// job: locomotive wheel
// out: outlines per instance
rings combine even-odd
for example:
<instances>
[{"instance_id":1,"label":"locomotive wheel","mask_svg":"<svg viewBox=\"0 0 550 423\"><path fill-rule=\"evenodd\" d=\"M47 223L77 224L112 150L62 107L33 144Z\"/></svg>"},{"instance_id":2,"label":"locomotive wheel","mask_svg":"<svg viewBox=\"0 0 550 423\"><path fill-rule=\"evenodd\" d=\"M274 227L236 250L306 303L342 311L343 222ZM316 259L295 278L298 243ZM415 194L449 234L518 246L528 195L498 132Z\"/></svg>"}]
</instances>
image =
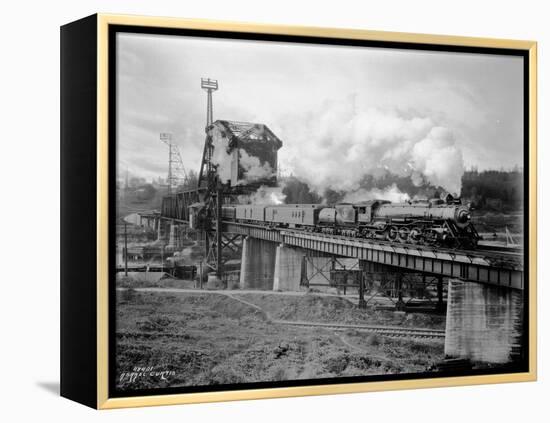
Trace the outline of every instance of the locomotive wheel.
<instances>
[{"instance_id":1,"label":"locomotive wheel","mask_svg":"<svg viewBox=\"0 0 550 423\"><path fill-rule=\"evenodd\" d=\"M420 242L421 240L421 234L422 232L420 228L416 227L414 227L410 232L409 237L409 241L415 244Z\"/></svg>"},{"instance_id":2,"label":"locomotive wheel","mask_svg":"<svg viewBox=\"0 0 550 423\"><path fill-rule=\"evenodd\" d=\"M387 231L386 238L387 236L387 240L394 242L395 241L398 239L398 231L397 227L393 226L390 226Z\"/></svg>"},{"instance_id":3,"label":"locomotive wheel","mask_svg":"<svg viewBox=\"0 0 550 423\"><path fill-rule=\"evenodd\" d=\"M409 238L410 231L409 228L405 227L400 227L398 233L399 237L399 241L403 242L407 242Z\"/></svg>"}]
</instances>

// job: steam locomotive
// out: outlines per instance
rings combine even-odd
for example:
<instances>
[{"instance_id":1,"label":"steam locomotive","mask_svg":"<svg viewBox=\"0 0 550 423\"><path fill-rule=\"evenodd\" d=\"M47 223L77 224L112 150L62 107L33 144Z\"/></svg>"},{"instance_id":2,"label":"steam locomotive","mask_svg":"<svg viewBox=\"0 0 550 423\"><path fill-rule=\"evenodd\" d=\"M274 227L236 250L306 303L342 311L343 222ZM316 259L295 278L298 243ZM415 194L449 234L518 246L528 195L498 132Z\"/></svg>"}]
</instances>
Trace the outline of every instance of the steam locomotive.
<instances>
[{"instance_id":1,"label":"steam locomotive","mask_svg":"<svg viewBox=\"0 0 550 423\"><path fill-rule=\"evenodd\" d=\"M222 220L255 224L276 228L298 228L306 231L360 238L383 240L395 243L437 246L452 248L475 249L480 237L472 224L469 208L461 204L460 200L454 198L449 194L445 194L442 198L401 203L393 203L383 200L376 200L353 203L342 203L329 207L318 204L249 205L226 205L222 207Z\"/></svg>"}]
</instances>

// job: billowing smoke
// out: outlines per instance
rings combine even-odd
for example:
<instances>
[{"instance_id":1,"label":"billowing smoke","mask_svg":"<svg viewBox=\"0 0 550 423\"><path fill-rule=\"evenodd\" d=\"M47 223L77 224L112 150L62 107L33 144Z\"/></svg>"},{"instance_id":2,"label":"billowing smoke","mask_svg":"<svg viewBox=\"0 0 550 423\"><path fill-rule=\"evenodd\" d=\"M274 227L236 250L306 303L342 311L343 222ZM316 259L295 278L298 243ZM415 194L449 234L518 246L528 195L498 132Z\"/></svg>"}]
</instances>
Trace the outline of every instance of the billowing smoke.
<instances>
[{"instance_id":1,"label":"billowing smoke","mask_svg":"<svg viewBox=\"0 0 550 423\"><path fill-rule=\"evenodd\" d=\"M383 189L374 188L370 190L360 189L349 193L345 195L342 201L352 203L370 200L385 200L397 203L404 202L410 200L410 196L406 193L401 192L395 183Z\"/></svg>"},{"instance_id":2,"label":"billowing smoke","mask_svg":"<svg viewBox=\"0 0 550 423\"><path fill-rule=\"evenodd\" d=\"M244 184L250 182L255 182L255 181L268 179L275 176L275 172L270 165L266 162L262 164L261 163L259 158L254 156L249 155L245 150L241 149L239 154L240 154L239 164L243 168L244 172L244 179L239 181L239 184Z\"/></svg>"},{"instance_id":3,"label":"billowing smoke","mask_svg":"<svg viewBox=\"0 0 550 423\"><path fill-rule=\"evenodd\" d=\"M221 134L221 131L217 128L213 128L212 136L215 140L215 146L212 157L212 161L217 167L217 172L219 177L222 182L225 182L231 179L231 165L233 157L233 152L229 152L229 139Z\"/></svg>"},{"instance_id":4,"label":"billowing smoke","mask_svg":"<svg viewBox=\"0 0 550 423\"><path fill-rule=\"evenodd\" d=\"M436 186L441 186L454 195L460 195L461 185L461 179L464 169L462 151L456 146L453 134L449 129L441 127L433 127L424 139L414 145L412 152L412 156L413 178L419 174L425 178L432 184ZM419 185L414 179L415 184Z\"/></svg>"},{"instance_id":5,"label":"billowing smoke","mask_svg":"<svg viewBox=\"0 0 550 423\"><path fill-rule=\"evenodd\" d=\"M232 178L232 169L238 163L239 167L243 170L242 179L237 181L237 185L242 185L272 178L275 174L275 170L266 162L262 164L258 157L250 155L242 148L236 148L230 149L229 144L229 139L218 127L213 127L211 134L214 146L212 158L212 162L217 166L217 172L220 179L224 183Z\"/></svg>"},{"instance_id":6,"label":"billowing smoke","mask_svg":"<svg viewBox=\"0 0 550 423\"><path fill-rule=\"evenodd\" d=\"M244 204L271 205L275 205L284 204L286 196L282 191L284 187L271 187L261 186L256 192L248 196L239 196L239 203Z\"/></svg>"},{"instance_id":7,"label":"billowing smoke","mask_svg":"<svg viewBox=\"0 0 550 423\"><path fill-rule=\"evenodd\" d=\"M361 189L360 182L365 175L383 175L388 173L409 177L416 186L426 184L440 186L453 193L460 194L461 180L464 169L462 153L454 138L452 130L438 125L432 118L410 111L406 113L373 107L359 106L352 99L345 101L324 103L317 111L305 115L288 117L279 130L285 143L280 153L284 166L318 193L322 193L327 189L351 192Z\"/></svg>"}]
</instances>

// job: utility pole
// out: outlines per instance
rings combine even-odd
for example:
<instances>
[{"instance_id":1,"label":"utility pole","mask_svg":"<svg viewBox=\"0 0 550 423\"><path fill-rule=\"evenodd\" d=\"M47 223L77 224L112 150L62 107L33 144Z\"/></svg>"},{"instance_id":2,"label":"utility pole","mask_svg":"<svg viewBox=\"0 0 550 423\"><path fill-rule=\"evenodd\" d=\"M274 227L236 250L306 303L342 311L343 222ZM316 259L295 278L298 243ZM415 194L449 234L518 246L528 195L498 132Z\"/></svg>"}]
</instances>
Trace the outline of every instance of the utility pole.
<instances>
[{"instance_id":1,"label":"utility pole","mask_svg":"<svg viewBox=\"0 0 550 423\"><path fill-rule=\"evenodd\" d=\"M223 196L222 189L218 187L216 195L216 260L217 258L216 274L219 279L221 279L223 274L223 267L222 244L222 208Z\"/></svg>"},{"instance_id":2,"label":"utility pole","mask_svg":"<svg viewBox=\"0 0 550 423\"><path fill-rule=\"evenodd\" d=\"M366 308L366 302L364 298L365 285L365 274L364 270L360 267L359 278L359 303L358 301L359 308Z\"/></svg>"},{"instance_id":3,"label":"utility pole","mask_svg":"<svg viewBox=\"0 0 550 423\"><path fill-rule=\"evenodd\" d=\"M127 278L128 274L128 256L127 237L127 223L128 222L124 221L124 251L125 271L125 275Z\"/></svg>"},{"instance_id":4,"label":"utility pole","mask_svg":"<svg viewBox=\"0 0 550 423\"><path fill-rule=\"evenodd\" d=\"M203 260L205 259L201 259L200 263L199 264L199 287L202 291L203 287Z\"/></svg>"}]
</instances>

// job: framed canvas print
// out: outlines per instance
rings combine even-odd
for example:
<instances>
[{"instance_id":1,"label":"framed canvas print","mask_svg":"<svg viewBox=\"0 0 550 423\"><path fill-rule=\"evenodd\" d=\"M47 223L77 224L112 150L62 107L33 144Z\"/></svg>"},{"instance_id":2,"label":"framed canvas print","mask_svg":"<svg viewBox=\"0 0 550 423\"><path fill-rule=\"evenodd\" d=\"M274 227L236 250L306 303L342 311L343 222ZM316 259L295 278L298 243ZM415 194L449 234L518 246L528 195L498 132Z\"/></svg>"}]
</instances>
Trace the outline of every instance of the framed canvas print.
<instances>
[{"instance_id":1,"label":"framed canvas print","mask_svg":"<svg viewBox=\"0 0 550 423\"><path fill-rule=\"evenodd\" d=\"M262 25L132 16L94 15L61 27L61 395L95 408L108 408L536 380L536 42L318 28Z\"/></svg>"}]
</instances>

